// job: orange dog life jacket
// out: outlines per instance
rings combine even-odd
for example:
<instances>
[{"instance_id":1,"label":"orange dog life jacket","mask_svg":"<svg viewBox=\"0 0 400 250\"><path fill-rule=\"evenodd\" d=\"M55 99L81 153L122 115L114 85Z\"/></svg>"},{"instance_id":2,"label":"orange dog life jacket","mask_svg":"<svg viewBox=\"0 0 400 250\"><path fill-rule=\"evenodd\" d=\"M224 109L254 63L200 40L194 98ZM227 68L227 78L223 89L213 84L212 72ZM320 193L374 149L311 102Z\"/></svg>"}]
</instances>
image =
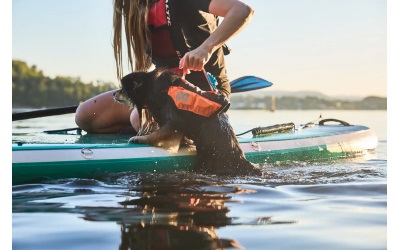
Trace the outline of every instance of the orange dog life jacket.
<instances>
[{"instance_id":1,"label":"orange dog life jacket","mask_svg":"<svg viewBox=\"0 0 400 250\"><path fill-rule=\"evenodd\" d=\"M218 114L225 111L229 108L230 104L228 100L224 95L209 91L203 91L196 86L182 79L179 79L174 82L174 84L168 88L168 94L174 102L177 108L181 110L185 110L205 117L209 117L215 114Z\"/></svg>"}]
</instances>

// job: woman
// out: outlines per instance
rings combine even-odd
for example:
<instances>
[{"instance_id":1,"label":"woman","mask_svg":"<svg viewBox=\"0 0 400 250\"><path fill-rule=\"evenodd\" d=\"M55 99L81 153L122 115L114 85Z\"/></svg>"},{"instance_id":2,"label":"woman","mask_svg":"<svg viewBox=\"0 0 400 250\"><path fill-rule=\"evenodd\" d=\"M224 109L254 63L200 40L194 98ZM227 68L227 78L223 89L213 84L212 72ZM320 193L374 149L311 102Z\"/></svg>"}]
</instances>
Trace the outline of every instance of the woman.
<instances>
[{"instance_id":1,"label":"woman","mask_svg":"<svg viewBox=\"0 0 400 250\"><path fill-rule=\"evenodd\" d=\"M119 80L124 76L122 62L123 44L122 29L125 34L129 69L133 71L133 63L135 71L148 71L152 66L163 67L180 70L187 80L203 89L209 89L208 83L202 71L210 72L218 81L217 90L229 98L230 94L230 87L225 66L224 55L228 50L224 44L232 37L243 29L253 16L253 9L238 0L114 0L114 33L113 46ZM79 127L90 133L113 133L122 131L133 127L138 132L140 128L139 117L136 109L132 110L128 106L115 102L112 94L114 90L99 95L86 101L79 106L76 113L76 122ZM224 18L219 26L218 17Z\"/></svg>"}]
</instances>

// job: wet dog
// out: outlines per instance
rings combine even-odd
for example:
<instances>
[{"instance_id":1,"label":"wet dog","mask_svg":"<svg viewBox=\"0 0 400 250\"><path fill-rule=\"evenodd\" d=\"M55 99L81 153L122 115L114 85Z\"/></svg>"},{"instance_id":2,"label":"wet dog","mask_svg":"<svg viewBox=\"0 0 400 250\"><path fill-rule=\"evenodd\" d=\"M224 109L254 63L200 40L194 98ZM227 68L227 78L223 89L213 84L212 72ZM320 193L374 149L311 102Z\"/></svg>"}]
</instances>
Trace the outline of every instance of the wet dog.
<instances>
[{"instance_id":1,"label":"wet dog","mask_svg":"<svg viewBox=\"0 0 400 250\"><path fill-rule=\"evenodd\" d=\"M229 101L222 95L211 92L205 92L184 80L174 71L162 69L157 69L151 72L135 72L124 76L121 80L121 89L114 93L115 100L137 107L140 115L143 109L149 110L160 129L148 134L131 137L130 142L147 144L163 148L171 152L177 152L184 137L191 139L195 143L197 154L197 163L196 170L219 174L234 175L260 174L260 170L246 159L227 116L225 111L229 106ZM196 113L188 107L178 108L177 100L188 100L190 92L200 93L208 98L199 97L200 101L208 102L213 100L217 103L213 114ZM207 112L211 109L207 107L202 109ZM172 94L174 86L176 91L176 95ZM199 106L196 111L201 110Z\"/></svg>"}]
</instances>

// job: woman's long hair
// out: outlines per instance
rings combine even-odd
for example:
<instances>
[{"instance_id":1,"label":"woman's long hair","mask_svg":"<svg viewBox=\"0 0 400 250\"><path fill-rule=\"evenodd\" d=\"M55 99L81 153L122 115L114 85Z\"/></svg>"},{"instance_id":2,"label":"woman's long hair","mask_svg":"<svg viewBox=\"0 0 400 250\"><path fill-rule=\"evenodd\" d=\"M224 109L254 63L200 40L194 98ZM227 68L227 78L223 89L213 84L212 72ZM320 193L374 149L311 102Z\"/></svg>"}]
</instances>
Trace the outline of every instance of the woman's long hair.
<instances>
[{"instance_id":1,"label":"woman's long hair","mask_svg":"<svg viewBox=\"0 0 400 250\"><path fill-rule=\"evenodd\" d=\"M151 60L148 53L151 53L151 47L150 32L147 23L149 0L114 0L113 31L114 31L113 42L114 55L116 63L118 80L123 77L122 52L122 28L124 25L128 59L128 65L131 71L133 71L133 56L135 60L135 71L147 71L152 65Z\"/></svg>"}]
</instances>

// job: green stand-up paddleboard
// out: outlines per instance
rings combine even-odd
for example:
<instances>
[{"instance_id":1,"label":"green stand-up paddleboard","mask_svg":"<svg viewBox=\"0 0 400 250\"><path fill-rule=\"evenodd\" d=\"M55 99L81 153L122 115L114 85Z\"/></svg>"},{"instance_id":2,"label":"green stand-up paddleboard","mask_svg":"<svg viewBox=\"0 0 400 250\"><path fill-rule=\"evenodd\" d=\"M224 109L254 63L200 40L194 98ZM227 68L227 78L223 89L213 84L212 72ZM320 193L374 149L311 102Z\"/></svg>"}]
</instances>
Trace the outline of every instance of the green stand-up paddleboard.
<instances>
[{"instance_id":1,"label":"green stand-up paddleboard","mask_svg":"<svg viewBox=\"0 0 400 250\"><path fill-rule=\"evenodd\" d=\"M182 170L191 170L195 167L196 157L196 150L194 146L182 146L177 154L171 154L162 149L145 145L127 143L129 135L76 135L54 134L51 142L13 142L12 149L12 171L13 185L48 179L73 178L92 178L102 172L122 172L126 171L139 172L151 172L155 173ZM273 164L279 162L304 161L308 162L315 161L322 161L361 156L374 152L378 142L376 135L370 128L359 125L352 125L333 119L325 119L316 124L309 124L305 126L296 127L289 124L277 125L264 128L257 128L251 131L254 137L248 138L238 135L238 139L247 159L255 164ZM65 140L69 135L77 139L73 141ZM53 140L58 136L63 139L58 142Z\"/></svg>"}]
</instances>

